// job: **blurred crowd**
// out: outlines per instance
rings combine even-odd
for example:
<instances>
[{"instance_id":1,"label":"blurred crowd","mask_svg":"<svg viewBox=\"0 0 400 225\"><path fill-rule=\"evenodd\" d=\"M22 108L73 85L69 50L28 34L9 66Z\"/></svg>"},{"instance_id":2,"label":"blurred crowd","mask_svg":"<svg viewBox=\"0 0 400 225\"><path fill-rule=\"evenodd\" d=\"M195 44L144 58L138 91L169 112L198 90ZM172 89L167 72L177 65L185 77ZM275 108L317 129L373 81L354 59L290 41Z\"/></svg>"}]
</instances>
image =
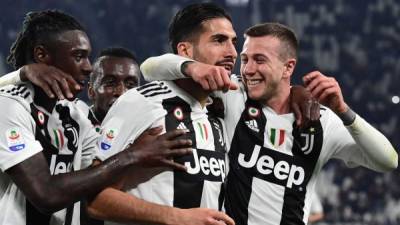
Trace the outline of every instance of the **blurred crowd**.
<instances>
[{"instance_id":1,"label":"blurred crowd","mask_svg":"<svg viewBox=\"0 0 400 225\"><path fill-rule=\"evenodd\" d=\"M225 7L232 14L239 39L238 46L242 46L242 34L245 28L253 24L264 21L275 21L287 24L294 28L300 39L300 56L295 79L300 84L302 75L313 70L319 70L339 80L347 101L353 109L385 134L398 150L400 143L400 105L397 101L400 94L400 22L400 2L396 0L354 0L350 1L340 0L329 1L285 0L221 0L216 2ZM85 25L92 41L95 56L100 48L115 45L124 46L135 52L140 62L150 56L158 55L169 51L167 33L168 21L180 7L196 1L190 0L164 0L130 1L92 0L84 1L68 0L58 1L44 0L38 1L2 0L0 10L1 16L0 25L0 70L2 75L12 69L5 63L9 48L21 26L20 21L27 11L51 8L59 9L75 16ZM350 170L340 163L332 161L325 169L318 190L325 212L325 220L318 224L359 224L392 225L400 224L400 177L397 170L387 174L376 174L361 168Z\"/></svg>"}]
</instances>

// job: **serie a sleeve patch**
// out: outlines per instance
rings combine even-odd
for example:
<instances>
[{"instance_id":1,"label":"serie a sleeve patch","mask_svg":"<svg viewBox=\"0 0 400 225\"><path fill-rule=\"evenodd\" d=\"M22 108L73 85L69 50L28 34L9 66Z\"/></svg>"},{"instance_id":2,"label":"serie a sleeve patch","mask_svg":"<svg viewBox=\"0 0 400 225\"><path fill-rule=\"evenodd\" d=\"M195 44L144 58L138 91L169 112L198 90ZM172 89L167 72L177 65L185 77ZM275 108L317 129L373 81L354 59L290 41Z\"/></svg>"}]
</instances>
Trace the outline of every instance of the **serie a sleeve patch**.
<instances>
[{"instance_id":1,"label":"serie a sleeve patch","mask_svg":"<svg viewBox=\"0 0 400 225\"><path fill-rule=\"evenodd\" d=\"M7 130L5 134L9 150L13 152L16 152L24 149L26 145L25 144L23 137L20 131L20 129L15 127L16 128L11 128Z\"/></svg>"}]
</instances>

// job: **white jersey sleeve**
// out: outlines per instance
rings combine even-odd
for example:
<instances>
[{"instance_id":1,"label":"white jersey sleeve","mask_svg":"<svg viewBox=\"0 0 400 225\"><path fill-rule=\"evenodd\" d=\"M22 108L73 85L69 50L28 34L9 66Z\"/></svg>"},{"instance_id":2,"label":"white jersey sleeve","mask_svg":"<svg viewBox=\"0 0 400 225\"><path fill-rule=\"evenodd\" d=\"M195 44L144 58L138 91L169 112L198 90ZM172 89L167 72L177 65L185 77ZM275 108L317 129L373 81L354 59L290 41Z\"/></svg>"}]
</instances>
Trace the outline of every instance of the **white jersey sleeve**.
<instances>
[{"instance_id":1,"label":"white jersey sleeve","mask_svg":"<svg viewBox=\"0 0 400 225\"><path fill-rule=\"evenodd\" d=\"M5 75L0 77L0 87L3 87L7 85L15 85L21 83L20 74L20 69L9 73Z\"/></svg>"},{"instance_id":2,"label":"white jersey sleeve","mask_svg":"<svg viewBox=\"0 0 400 225\"><path fill-rule=\"evenodd\" d=\"M327 145L327 149L333 153L332 157L341 159L350 167L361 165L376 171L386 171L397 167L398 160L396 151L386 137L368 123L357 114L355 121L350 126L346 127L337 115L328 109L324 113L328 114L327 117L322 116L322 119L328 119L326 128L325 129L325 140L324 144Z\"/></svg>"},{"instance_id":3,"label":"white jersey sleeve","mask_svg":"<svg viewBox=\"0 0 400 225\"><path fill-rule=\"evenodd\" d=\"M117 153L123 150L131 144L133 143L136 138L156 121L164 117L166 113L162 106L154 102L150 102L147 98L142 95L135 89L131 89L119 98L110 109L102 123L101 134L98 142L99 148L96 158L104 160Z\"/></svg>"},{"instance_id":4,"label":"white jersey sleeve","mask_svg":"<svg viewBox=\"0 0 400 225\"><path fill-rule=\"evenodd\" d=\"M27 159L42 150L41 144L35 140L35 123L29 112L18 102L8 97L0 96L0 107L2 110L2 115L0 118L0 126L2 129L0 136L0 168L3 172L13 166Z\"/></svg>"},{"instance_id":5,"label":"white jersey sleeve","mask_svg":"<svg viewBox=\"0 0 400 225\"><path fill-rule=\"evenodd\" d=\"M147 59L141 64L140 68L143 75L146 81L167 80L174 80L178 79L187 78L181 71L181 67L183 63L194 61L188 58L173 54L165 54L160 56L155 57L151 57Z\"/></svg>"}]
</instances>

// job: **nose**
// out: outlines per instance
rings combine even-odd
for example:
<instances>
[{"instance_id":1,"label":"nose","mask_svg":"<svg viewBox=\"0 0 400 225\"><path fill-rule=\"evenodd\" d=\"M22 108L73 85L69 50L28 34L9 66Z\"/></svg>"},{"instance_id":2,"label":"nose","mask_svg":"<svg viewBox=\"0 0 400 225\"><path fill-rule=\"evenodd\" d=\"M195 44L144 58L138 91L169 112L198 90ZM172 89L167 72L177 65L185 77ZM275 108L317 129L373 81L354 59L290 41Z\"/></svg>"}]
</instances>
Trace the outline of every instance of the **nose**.
<instances>
[{"instance_id":1,"label":"nose","mask_svg":"<svg viewBox=\"0 0 400 225\"><path fill-rule=\"evenodd\" d=\"M228 42L226 50L226 56L224 57L229 57L233 58L234 62L235 61L237 57L237 53L235 44L234 43L230 41L231 42Z\"/></svg>"},{"instance_id":2,"label":"nose","mask_svg":"<svg viewBox=\"0 0 400 225\"><path fill-rule=\"evenodd\" d=\"M92 71L92 66L90 61L87 57L82 64L82 65L81 69L85 76L89 76Z\"/></svg>"},{"instance_id":3,"label":"nose","mask_svg":"<svg viewBox=\"0 0 400 225\"><path fill-rule=\"evenodd\" d=\"M127 89L124 83L122 82L118 82L118 86L117 84L113 89L113 95L116 97L118 97L125 93L127 90Z\"/></svg>"},{"instance_id":4,"label":"nose","mask_svg":"<svg viewBox=\"0 0 400 225\"><path fill-rule=\"evenodd\" d=\"M242 75L251 76L255 74L256 72L256 67L254 61L249 59L244 65L242 62Z\"/></svg>"}]
</instances>

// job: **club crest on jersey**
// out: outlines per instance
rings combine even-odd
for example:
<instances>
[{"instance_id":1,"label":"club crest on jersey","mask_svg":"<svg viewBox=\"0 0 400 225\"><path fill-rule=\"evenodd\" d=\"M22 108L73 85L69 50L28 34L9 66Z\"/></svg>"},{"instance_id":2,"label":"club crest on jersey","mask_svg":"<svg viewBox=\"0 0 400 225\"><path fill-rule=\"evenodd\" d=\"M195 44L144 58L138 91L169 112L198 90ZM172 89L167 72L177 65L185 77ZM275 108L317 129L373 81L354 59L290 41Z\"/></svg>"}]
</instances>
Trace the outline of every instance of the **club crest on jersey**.
<instances>
[{"instance_id":1,"label":"club crest on jersey","mask_svg":"<svg viewBox=\"0 0 400 225\"><path fill-rule=\"evenodd\" d=\"M21 133L20 132L18 128L11 128L6 131L6 136L9 150L13 151L14 152L19 151L25 148L25 144Z\"/></svg>"},{"instance_id":2,"label":"club crest on jersey","mask_svg":"<svg viewBox=\"0 0 400 225\"><path fill-rule=\"evenodd\" d=\"M301 148L301 151L306 155L307 155L312 151L314 144L315 132L315 128L311 127L309 130L310 133L303 133L302 132L301 137L305 140L301 142L304 143Z\"/></svg>"},{"instance_id":3,"label":"club crest on jersey","mask_svg":"<svg viewBox=\"0 0 400 225\"><path fill-rule=\"evenodd\" d=\"M176 107L173 112L173 113L176 118L176 119L181 120L183 120L183 112L181 108L180 107Z\"/></svg>"},{"instance_id":4,"label":"club crest on jersey","mask_svg":"<svg viewBox=\"0 0 400 225\"><path fill-rule=\"evenodd\" d=\"M103 133L103 138L100 144L102 146L100 146L102 150L107 150L111 148L112 144L113 141L116 135L116 129L108 129L107 131Z\"/></svg>"},{"instance_id":5,"label":"club crest on jersey","mask_svg":"<svg viewBox=\"0 0 400 225\"><path fill-rule=\"evenodd\" d=\"M249 106L248 111L249 116L254 117L252 118L257 118L260 114L260 110L254 107L250 107Z\"/></svg>"},{"instance_id":6,"label":"club crest on jersey","mask_svg":"<svg viewBox=\"0 0 400 225\"><path fill-rule=\"evenodd\" d=\"M270 140L272 145L276 147L278 147L282 145L284 143L285 139L285 130L282 129L270 128L269 137Z\"/></svg>"},{"instance_id":7,"label":"club crest on jersey","mask_svg":"<svg viewBox=\"0 0 400 225\"><path fill-rule=\"evenodd\" d=\"M38 120L41 126L42 125L43 125L45 121L45 117L43 113L44 112L38 111L37 116L38 116Z\"/></svg>"},{"instance_id":8,"label":"club crest on jersey","mask_svg":"<svg viewBox=\"0 0 400 225\"><path fill-rule=\"evenodd\" d=\"M54 144L59 150L63 148L64 144L64 136L61 130L59 129L53 129L54 140Z\"/></svg>"}]
</instances>

